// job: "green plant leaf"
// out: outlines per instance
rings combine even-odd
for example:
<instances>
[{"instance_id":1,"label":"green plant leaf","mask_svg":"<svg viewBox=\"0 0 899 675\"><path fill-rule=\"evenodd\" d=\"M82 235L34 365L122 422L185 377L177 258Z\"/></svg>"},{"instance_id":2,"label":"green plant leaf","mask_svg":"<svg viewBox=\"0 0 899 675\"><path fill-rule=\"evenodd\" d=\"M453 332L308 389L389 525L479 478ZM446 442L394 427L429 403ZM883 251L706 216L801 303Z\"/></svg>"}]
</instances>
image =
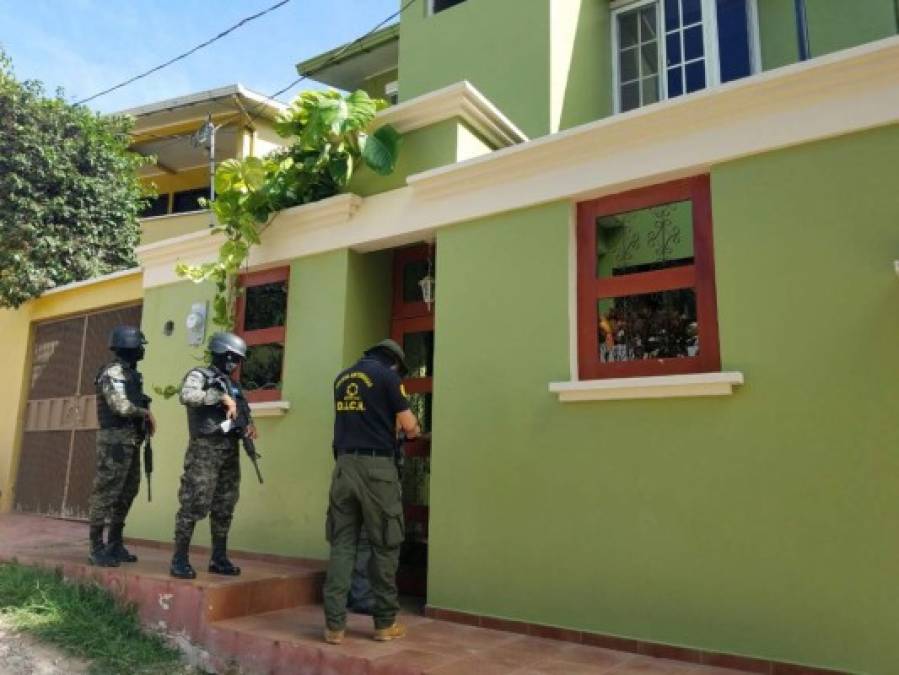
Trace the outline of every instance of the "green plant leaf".
<instances>
[{"instance_id":1,"label":"green plant leaf","mask_svg":"<svg viewBox=\"0 0 899 675\"><path fill-rule=\"evenodd\" d=\"M162 397L167 400L179 393L179 388L173 385L167 385L163 387L157 385L153 385L153 390L156 394Z\"/></svg>"},{"instance_id":2,"label":"green plant leaf","mask_svg":"<svg viewBox=\"0 0 899 675\"><path fill-rule=\"evenodd\" d=\"M241 176L244 183L249 190L259 190L262 186L265 180L266 174L265 165L262 159L255 157L249 157L244 159L241 171Z\"/></svg>"},{"instance_id":3,"label":"green plant leaf","mask_svg":"<svg viewBox=\"0 0 899 675\"><path fill-rule=\"evenodd\" d=\"M394 171L399 154L400 134L391 125L385 125L377 130L366 139L362 152L362 156L367 166L380 175L388 175Z\"/></svg>"}]
</instances>

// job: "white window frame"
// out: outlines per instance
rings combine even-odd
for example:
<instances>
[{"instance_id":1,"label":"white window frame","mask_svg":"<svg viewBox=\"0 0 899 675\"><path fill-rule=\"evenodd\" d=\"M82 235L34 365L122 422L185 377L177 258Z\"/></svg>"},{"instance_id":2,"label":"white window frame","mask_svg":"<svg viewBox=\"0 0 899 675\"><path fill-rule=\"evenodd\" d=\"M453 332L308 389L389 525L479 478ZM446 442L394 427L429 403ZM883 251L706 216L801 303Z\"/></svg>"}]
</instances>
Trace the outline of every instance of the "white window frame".
<instances>
[{"instance_id":1,"label":"white window frame","mask_svg":"<svg viewBox=\"0 0 899 675\"><path fill-rule=\"evenodd\" d=\"M614 114L621 113L620 88L620 73L618 27L619 14L652 4L656 5L657 23L657 40L659 47L659 101L668 100L667 81L667 33L665 29L664 0L613 0L610 6L611 12L611 32ZM706 89L721 84L721 70L718 43L717 8L717 0L701 0L703 23L704 57L706 76ZM761 52L759 35L758 0L747 0L748 30L751 70L751 76L761 72Z\"/></svg>"}]
</instances>

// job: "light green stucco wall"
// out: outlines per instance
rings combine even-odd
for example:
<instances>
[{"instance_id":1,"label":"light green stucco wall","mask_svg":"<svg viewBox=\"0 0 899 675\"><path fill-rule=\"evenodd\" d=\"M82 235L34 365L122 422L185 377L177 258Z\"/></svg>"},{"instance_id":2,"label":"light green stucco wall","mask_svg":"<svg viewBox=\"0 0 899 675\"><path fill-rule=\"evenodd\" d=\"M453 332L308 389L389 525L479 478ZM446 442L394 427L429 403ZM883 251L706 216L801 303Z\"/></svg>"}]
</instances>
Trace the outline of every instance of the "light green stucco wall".
<instances>
[{"instance_id":1,"label":"light green stucco wall","mask_svg":"<svg viewBox=\"0 0 899 675\"><path fill-rule=\"evenodd\" d=\"M404 13L401 23L399 69L400 77L399 100L406 101L415 97L467 79L495 104L529 136L536 137L548 133L550 126L549 92L550 50L549 12L550 0L529 0L522 2L487 0L468 0L463 3L433 16L426 16L426 2L417 3Z\"/></svg>"},{"instance_id":2,"label":"light green stucco wall","mask_svg":"<svg viewBox=\"0 0 899 675\"><path fill-rule=\"evenodd\" d=\"M449 228L438 233L439 283L431 501L429 604L439 607L879 675L899 672L899 648L893 633L899 619L899 540L890 534L899 517L899 433L896 376L899 371L899 286L891 265L899 250L899 222L894 165L899 146L899 127L734 162L711 172L723 368L744 371L747 382L732 397L562 404L546 390L549 382L569 379L568 277L569 206L558 203Z\"/></svg>"},{"instance_id":3,"label":"light green stucco wall","mask_svg":"<svg viewBox=\"0 0 899 675\"><path fill-rule=\"evenodd\" d=\"M394 172L388 176L380 176L364 166L360 167L350 184L348 191L364 197L405 186L407 177L413 174L454 163L459 160L460 135L468 130L460 120L451 119L409 132L403 135L400 147L399 158Z\"/></svg>"},{"instance_id":4,"label":"light green stucco wall","mask_svg":"<svg viewBox=\"0 0 899 675\"><path fill-rule=\"evenodd\" d=\"M397 68L393 70L373 76L365 80L362 88L371 96L377 98L386 99L387 97L385 90L386 85L390 83L398 80L398 73Z\"/></svg>"},{"instance_id":5,"label":"light green stucco wall","mask_svg":"<svg viewBox=\"0 0 899 675\"><path fill-rule=\"evenodd\" d=\"M552 0L552 55L553 63L551 87L552 95L559 100L553 102L551 131L562 130L608 116L612 113L612 69L610 39L610 12L608 3L603 0Z\"/></svg>"},{"instance_id":6,"label":"light green stucco wall","mask_svg":"<svg viewBox=\"0 0 899 675\"><path fill-rule=\"evenodd\" d=\"M263 457L260 464L267 483L260 487L246 458L242 456L243 480L230 543L236 549L315 558L328 557L323 528L332 458L330 449L333 420L331 384L335 375L360 354L363 348L386 336L390 307L390 253L362 255L343 250L297 260L291 266L285 352L284 398L292 405L285 417L257 419L260 435L257 445ZM194 351L186 345L183 324L191 303L211 297L208 289L184 283L147 290L144 300L143 327L151 342L144 368L147 385L177 384L192 365ZM135 504L127 531L132 536L169 541L172 535L177 494L187 436L185 411L175 398L165 401L158 397L154 405L160 428L155 441L154 502L148 505L142 494ZM208 543L208 524L198 524L196 543ZM167 338L161 335L164 322L173 319L176 333Z\"/></svg>"},{"instance_id":7,"label":"light green stucco wall","mask_svg":"<svg viewBox=\"0 0 899 675\"><path fill-rule=\"evenodd\" d=\"M852 3L841 0L806 0L810 49L813 57L895 35L897 31L897 0L858 0ZM759 27L763 68L766 70L796 62L798 58L797 35L793 0L758 0L759 14Z\"/></svg>"}]
</instances>

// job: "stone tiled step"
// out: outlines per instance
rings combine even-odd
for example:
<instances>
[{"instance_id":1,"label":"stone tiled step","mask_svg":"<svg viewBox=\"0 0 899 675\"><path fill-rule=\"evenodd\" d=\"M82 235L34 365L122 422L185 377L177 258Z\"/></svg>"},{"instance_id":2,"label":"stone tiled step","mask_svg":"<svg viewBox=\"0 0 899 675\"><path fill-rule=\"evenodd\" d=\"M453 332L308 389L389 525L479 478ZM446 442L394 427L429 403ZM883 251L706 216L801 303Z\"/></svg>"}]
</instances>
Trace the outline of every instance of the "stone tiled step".
<instances>
[{"instance_id":1,"label":"stone tiled step","mask_svg":"<svg viewBox=\"0 0 899 675\"><path fill-rule=\"evenodd\" d=\"M0 558L59 570L68 578L93 581L109 589L119 597L136 605L142 623L171 632L184 632L194 641L203 642L207 625L211 622L319 602L324 573L321 567L309 564L276 563L233 557L234 562L243 568L238 578L207 574L208 554L192 552L191 559L199 574L195 580L174 580L168 573L171 552L160 547L129 546L131 552L138 556L139 562L114 568L98 568L87 564L87 536L83 539L52 543L42 542L35 547L21 547L12 555L4 555L0 550Z\"/></svg>"},{"instance_id":2,"label":"stone tiled step","mask_svg":"<svg viewBox=\"0 0 899 675\"><path fill-rule=\"evenodd\" d=\"M346 640L339 646L326 645L322 639L323 615L320 607L306 606L215 622L208 627L205 646L215 657L221 670L235 663L246 672L262 675L645 675L738 675L739 671L707 667L493 630L454 624L405 613L399 618L410 629L406 638L386 643L374 642L371 638L373 631L370 617L350 615Z\"/></svg>"}]
</instances>

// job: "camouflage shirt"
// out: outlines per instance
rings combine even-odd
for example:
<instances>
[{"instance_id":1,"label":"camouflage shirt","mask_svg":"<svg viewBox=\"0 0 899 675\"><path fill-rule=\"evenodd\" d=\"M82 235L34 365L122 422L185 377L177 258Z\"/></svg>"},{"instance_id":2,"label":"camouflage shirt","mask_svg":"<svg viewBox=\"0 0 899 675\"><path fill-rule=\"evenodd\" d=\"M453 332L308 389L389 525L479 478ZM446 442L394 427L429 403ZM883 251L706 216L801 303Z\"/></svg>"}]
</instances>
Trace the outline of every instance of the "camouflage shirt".
<instances>
[{"instance_id":1,"label":"camouflage shirt","mask_svg":"<svg viewBox=\"0 0 899 675\"><path fill-rule=\"evenodd\" d=\"M105 366L97 376L97 384L98 394L102 396L110 412L120 417L141 419L146 418L149 412L143 403L142 376L138 371L120 359L116 359Z\"/></svg>"},{"instance_id":2,"label":"camouflage shirt","mask_svg":"<svg viewBox=\"0 0 899 675\"><path fill-rule=\"evenodd\" d=\"M208 387L207 378L202 369L195 368L189 371L183 381L180 394L180 402L184 405L191 407L208 406L212 406L221 403L225 393L220 387Z\"/></svg>"}]
</instances>

